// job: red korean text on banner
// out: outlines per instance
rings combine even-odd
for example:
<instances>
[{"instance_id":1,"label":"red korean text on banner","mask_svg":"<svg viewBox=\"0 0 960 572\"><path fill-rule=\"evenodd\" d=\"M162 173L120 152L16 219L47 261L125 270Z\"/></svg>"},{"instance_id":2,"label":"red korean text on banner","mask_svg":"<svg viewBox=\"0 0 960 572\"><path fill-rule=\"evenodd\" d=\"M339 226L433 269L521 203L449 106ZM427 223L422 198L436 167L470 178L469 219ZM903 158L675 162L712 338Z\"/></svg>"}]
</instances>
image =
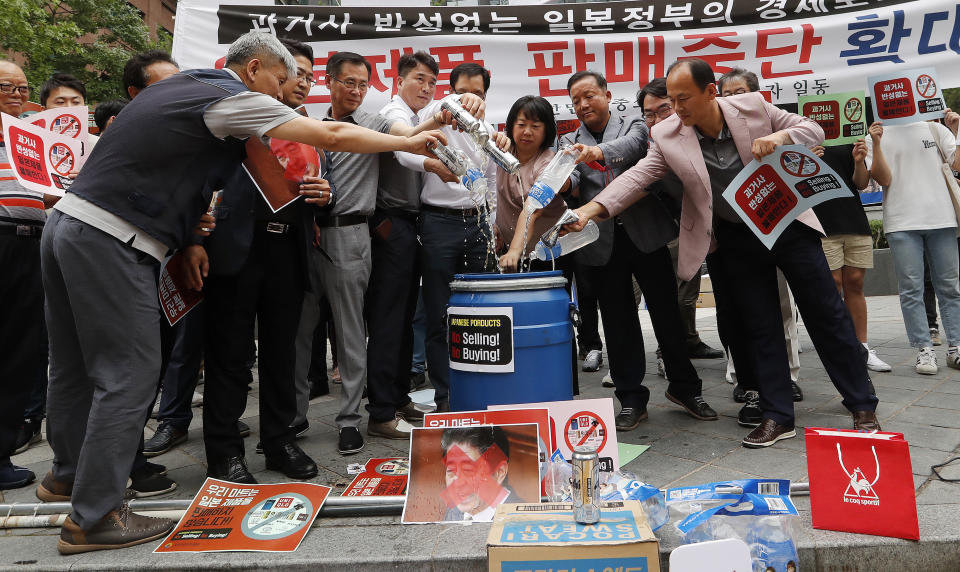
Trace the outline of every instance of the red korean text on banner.
<instances>
[{"instance_id":1,"label":"red korean text on banner","mask_svg":"<svg viewBox=\"0 0 960 572\"><path fill-rule=\"evenodd\" d=\"M919 532L916 502L909 447L902 434L885 432L869 433L855 431L819 428L807 428L805 432L812 518L814 528L919 540Z\"/></svg>"},{"instance_id":2,"label":"red korean text on banner","mask_svg":"<svg viewBox=\"0 0 960 572\"><path fill-rule=\"evenodd\" d=\"M51 183L47 173L44 144L40 137L15 127L10 127L10 139L11 161L18 174L24 179L39 185L49 186Z\"/></svg>"},{"instance_id":3,"label":"red korean text on banner","mask_svg":"<svg viewBox=\"0 0 960 572\"><path fill-rule=\"evenodd\" d=\"M755 226L765 234L769 234L783 217L797 204L796 198L787 185L770 165L761 165L751 178L745 181L736 192L735 199L738 205L749 215Z\"/></svg>"},{"instance_id":4,"label":"red korean text on banner","mask_svg":"<svg viewBox=\"0 0 960 572\"><path fill-rule=\"evenodd\" d=\"M823 128L825 135L825 139L834 139L840 136L841 132L841 124L839 112L839 104L835 101L804 102L801 114L815 121Z\"/></svg>"},{"instance_id":5,"label":"red korean text on banner","mask_svg":"<svg viewBox=\"0 0 960 572\"><path fill-rule=\"evenodd\" d=\"M874 100L879 115L877 119L883 120L909 116L915 114L915 106L913 90L909 78L903 77L880 82L874 85Z\"/></svg>"}]
</instances>

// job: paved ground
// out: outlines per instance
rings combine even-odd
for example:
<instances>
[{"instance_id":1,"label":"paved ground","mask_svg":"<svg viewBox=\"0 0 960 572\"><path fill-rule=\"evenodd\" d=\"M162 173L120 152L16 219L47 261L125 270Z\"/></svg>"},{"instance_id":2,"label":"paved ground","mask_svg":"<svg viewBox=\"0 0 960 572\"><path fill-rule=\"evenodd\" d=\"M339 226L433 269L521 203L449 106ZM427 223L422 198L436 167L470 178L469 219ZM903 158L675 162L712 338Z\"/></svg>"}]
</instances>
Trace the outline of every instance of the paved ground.
<instances>
[{"instance_id":1,"label":"paved ground","mask_svg":"<svg viewBox=\"0 0 960 572\"><path fill-rule=\"evenodd\" d=\"M942 366L937 376L919 376L913 372L914 352L908 347L896 296L868 298L872 347L894 367L891 373L872 375L881 402L878 412L885 430L903 432L909 442L920 515L921 543L815 530L810 527L808 497L795 497L804 525L800 540L802 568L823 570L960 569L960 486L931 478L930 466L960 454L960 372ZM297 552L282 555L246 554L152 555L154 544L123 550L61 558L55 551L57 529L0 530L0 569L191 569L206 568L253 569L279 565L293 569L330 570L485 570L485 539L489 525L453 526L401 526L397 516L319 520ZM734 422L740 406L730 399L731 386L723 381L724 360L695 361L704 381L705 397L722 416L718 422L697 422L664 399L665 381L653 375L646 379L652 390L649 421L635 431L617 435L622 442L651 445L650 449L623 468L660 487L754 476L785 478L806 482L807 474L803 434L765 450L744 450L739 441L747 432ZM345 466L374 457L407 455L406 443L371 438L361 455L342 457L336 452L335 417L338 389L332 395L313 400L310 412L311 429L300 443L322 468L315 482L332 486L336 495L350 480ZM848 428L852 424L806 335L802 330L801 383L807 399L797 405L797 425ZM206 471L199 414L192 424L189 442L153 461L164 463L181 487L166 498L191 498L202 482ZM250 468L261 482L280 482L283 475L265 470L263 457L253 453L258 429L256 392L252 394L244 417L255 433L246 441ZM14 458L40 475L48 470L53 453L45 442ZM611 396L613 391L600 387L605 368L595 374L580 374L581 398ZM698 327L707 343L718 345L712 308L698 312ZM34 502L33 488L3 493L1 502ZM665 553L678 542L669 525L662 529L661 550ZM647 342L648 365L653 363L653 347ZM646 339L654 339L644 313ZM959 464L946 476L960 478ZM942 364L945 348L937 348Z\"/></svg>"}]
</instances>

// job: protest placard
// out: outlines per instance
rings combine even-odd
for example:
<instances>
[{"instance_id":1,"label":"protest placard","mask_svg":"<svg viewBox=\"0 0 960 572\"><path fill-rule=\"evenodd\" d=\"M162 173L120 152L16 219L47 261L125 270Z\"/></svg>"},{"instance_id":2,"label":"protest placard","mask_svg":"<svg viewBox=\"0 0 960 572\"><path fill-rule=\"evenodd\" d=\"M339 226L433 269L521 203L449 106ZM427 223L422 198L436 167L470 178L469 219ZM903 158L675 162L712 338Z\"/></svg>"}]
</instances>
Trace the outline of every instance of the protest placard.
<instances>
[{"instance_id":1,"label":"protest placard","mask_svg":"<svg viewBox=\"0 0 960 572\"><path fill-rule=\"evenodd\" d=\"M237 484L208 477L175 528L154 552L291 551L296 549L306 534L330 491L330 487L308 483Z\"/></svg>"},{"instance_id":2,"label":"protest placard","mask_svg":"<svg viewBox=\"0 0 960 572\"><path fill-rule=\"evenodd\" d=\"M893 68L888 72L868 77L869 92L875 119L887 125L905 124L944 117L946 105L938 83L936 70L931 67L906 70Z\"/></svg>"},{"instance_id":3,"label":"protest placard","mask_svg":"<svg viewBox=\"0 0 960 572\"><path fill-rule=\"evenodd\" d=\"M272 139L269 146L254 138L250 138L245 146L247 156L242 165L274 214L300 198L300 185L304 176L318 176L321 168L320 154L312 147L301 143Z\"/></svg>"},{"instance_id":4,"label":"protest placard","mask_svg":"<svg viewBox=\"0 0 960 572\"><path fill-rule=\"evenodd\" d=\"M351 483L340 496L396 496L405 494L409 469L409 458L376 458L368 460L363 471L357 475Z\"/></svg>"},{"instance_id":5,"label":"protest placard","mask_svg":"<svg viewBox=\"0 0 960 572\"><path fill-rule=\"evenodd\" d=\"M829 199L848 196L850 192L841 178L812 152L802 145L782 145L760 161L752 160L727 187L722 196L766 247L770 250L785 229L802 212Z\"/></svg>"},{"instance_id":6,"label":"protest placard","mask_svg":"<svg viewBox=\"0 0 960 572\"><path fill-rule=\"evenodd\" d=\"M514 372L513 307L508 306L500 307L470 307L450 306L447 310L448 338L450 368L458 371L509 373Z\"/></svg>"},{"instance_id":7,"label":"protest placard","mask_svg":"<svg viewBox=\"0 0 960 572\"><path fill-rule=\"evenodd\" d=\"M185 315L202 301L204 293L190 289L186 285L186 268L182 250L169 257L162 263L158 287L158 296L160 304L168 323L172 326L182 319Z\"/></svg>"},{"instance_id":8,"label":"protest placard","mask_svg":"<svg viewBox=\"0 0 960 572\"><path fill-rule=\"evenodd\" d=\"M401 522L405 524L476 521L491 522L497 506L505 502L522 502L539 503L541 491L538 457L538 427L533 423L527 424L436 428L414 427L411 434L409 484Z\"/></svg>"},{"instance_id":9,"label":"protest placard","mask_svg":"<svg viewBox=\"0 0 960 572\"><path fill-rule=\"evenodd\" d=\"M2 113L3 135L12 169L19 183L28 190L61 197L73 181L69 176L70 171L78 170L84 158L83 148L78 140L68 136L54 133L47 129Z\"/></svg>"},{"instance_id":10,"label":"protest placard","mask_svg":"<svg viewBox=\"0 0 960 572\"><path fill-rule=\"evenodd\" d=\"M613 402L611 398L532 403L520 405L490 405L487 410L496 410L530 408L545 408L549 410L551 421L551 433L555 450L559 450L565 459L570 461L574 446L589 445L598 448L599 462L602 470L612 471L620 468L615 426Z\"/></svg>"},{"instance_id":11,"label":"protest placard","mask_svg":"<svg viewBox=\"0 0 960 572\"><path fill-rule=\"evenodd\" d=\"M80 141L83 149L89 143L89 109L84 106L73 106L48 109L32 114L24 118L31 123L47 129L54 133L66 136ZM84 150L88 152L89 148Z\"/></svg>"},{"instance_id":12,"label":"protest placard","mask_svg":"<svg viewBox=\"0 0 960 572\"><path fill-rule=\"evenodd\" d=\"M798 101L798 107L801 114L818 123L823 129L825 133L824 146L829 146L855 143L859 138L863 138L866 133L866 116L864 104L864 91L851 92L817 95L801 96Z\"/></svg>"}]
</instances>

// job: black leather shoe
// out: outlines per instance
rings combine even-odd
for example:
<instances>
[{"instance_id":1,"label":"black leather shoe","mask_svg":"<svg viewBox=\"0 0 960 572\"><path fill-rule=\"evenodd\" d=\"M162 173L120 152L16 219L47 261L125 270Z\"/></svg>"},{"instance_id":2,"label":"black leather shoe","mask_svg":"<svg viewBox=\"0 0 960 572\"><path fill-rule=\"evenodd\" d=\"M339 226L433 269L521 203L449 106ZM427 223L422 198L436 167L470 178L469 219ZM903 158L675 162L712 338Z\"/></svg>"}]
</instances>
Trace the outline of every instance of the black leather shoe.
<instances>
[{"instance_id":1,"label":"black leather shoe","mask_svg":"<svg viewBox=\"0 0 960 572\"><path fill-rule=\"evenodd\" d=\"M853 429L872 433L881 431L881 427L874 411L858 411L853 413Z\"/></svg>"},{"instance_id":2,"label":"black leather shoe","mask_svg":"<svg viewBox=\"0 0 960 572\"><path fill-rule=\"evenodd\" d=\"M670 401L683 407L689 415L699 420L718 420L718 414L703 400L702 396L696 396L683 399L677 398L667 391L664 396Z\"/></svg>"},{"instance_id":3,"label":"black leather shoe","mask_svg":"<svg viewBox=\"0 0 960 572\"><path fill-rule=\"evenodd\" d=\"M701 341L695 345L688 348L689 359L718 359L724 357L725 354L723 350L712 348L702 341Z\"/></svg>"},{"instance_id":4,"label":"black leather shoe","mask_svg":"<svg viewBox=\"0 0 960 572\"><path fill-rule=\"evenodd\" d=\"M318 468L315 462L294 442L287 442L275 448L265 449L266 469L278 471L290 478L303 480L315 477L318 473Z\"/></svg>"},{"instance_id":5,"label":"black leather shoe","mask_svg":"<svg viewBox=\"0 0 960 572\"><path fill-rule=\"evenodd\" d=\"M615 427L617 431L629 431L637 428L639 423L648 419L648 414L646 408L623 407L619 413L615 416Z\"/></svg>"},{"instance_id":6,"label":"black leather shoe","mask_svg":"<svg viewBox=\"0 0 960 572\"><path fill-rule=\"evenodd\" d=\"M20 488L34 481L36 477L32 471L22 466L15 465L7 460L0 465L0 490L6 490Z\"/></svg>"},{"instance_id":7,"label":"black leather shoe","mask_svg":"<svg viewBox=\"0 0 960 572\"><path fill-rule=\"evenodd\" d=\"M796 382L791 382L792 398L793 402L798 402L803 401L804 396L802 390Z\"/></svg>"},{"instance_id":8,"label":"black leather shoe","mask_svg":"<svg viewBox=\"0 0 960 572\"><path fill-rule=\"evenodd\" d=\"M745 403L745 390L738 384L736 384L733 389L733 400L738 403Z\"/></svg>"},{"instance_id":9,"label":"black leather shoe","mask_svg":"<svg viewBox=\"0 0 960 572\"><path fill-rule=\"evenodd\" d=\"M143 453L145 457L153 457L165 453L174 447L186 441L188 437L187 432L176 428L168 423L162 423L152 437L144 443Z\"/></svg>"},{"instance_id":10,"label":"black leather shoe","mask_svg":"<svg viewBox=\"0 0 960 572\"><path fill-rule=\"evenodd\" d=\"M410 377L410 391L415 391L425 387L427 383L426 376L424 372L411 372Z\"/></svg>"},{"instance_id":11,"label":"black leather shoe","mask_svg":"<svg viewBox=\"0 0 960 572\"><path fill-rule=\"evenodd\" d=\"M741 409L738 415L738 424L747 427L756 427L760 425L763 420L762 412L759 406L759 392L754 390L745 392L745 404Z\"/></svg>"},{"instance_id":12,"label":"black leather shoe","mask_svg":"<svg viewBox=\"0 0 960 572\"><path fill-rule=\"evenodd\" d=\"M237 429L238 433L241 438L245 438L251 434L251 430L249 425L242 421L237 421Z\"/></svg>"},{"instance_id":13,"label":"black leather shoe","mask_svg":"<svg viewBox=\"0 0 960 572\"><path fill-rule=\"evenodd\" d=\"M208 465L208 476L214 478L240 484L257 484L256 480L248 470L243 456L236 456L227 458L211 460Z\"/></svg>"}]
</instances>

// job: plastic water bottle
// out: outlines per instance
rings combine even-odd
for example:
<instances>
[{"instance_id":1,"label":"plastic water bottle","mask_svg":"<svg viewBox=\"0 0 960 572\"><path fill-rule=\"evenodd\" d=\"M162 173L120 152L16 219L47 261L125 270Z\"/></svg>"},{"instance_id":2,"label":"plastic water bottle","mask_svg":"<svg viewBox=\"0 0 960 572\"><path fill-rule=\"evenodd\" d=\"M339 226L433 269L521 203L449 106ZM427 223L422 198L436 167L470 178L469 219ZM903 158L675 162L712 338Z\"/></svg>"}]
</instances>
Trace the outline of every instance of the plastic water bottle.
<instances>
[{"instance_id":1,"label":"plastic water bottle","mask_svg":"<svg viewBox=\"0 0 960 572\"><path fill-rule=\"evenodd\" d=\"M747 536L747 542L750 547L754 572L764 572L770 565L776 570L786 570L787 563L792 561L797 568L798 556L796 547L792 537L785 525L786 517L767 516L758 518L750 527Z\"/></svg>"},{"instance_id":2,"label":"plastic water bottle","mask_svg":"<svg viewBox=\"0 0 960 572\"><path fill-rule=\"evenodd\" d=\"M569 233L557 239L555 244L551 246L547 244L542 240L539 241L530 256L533 259L548 261L570 253L597 240L599 236L599 228L593 221L589 221L582 231Z\"/></svg>"},{"instance_id":3,"label":"plastic water bottle","mask_svg":"<svg viewBox=\"0 0 960 572\"><path fill-rule=\"evenodd\" d=\"M457 123L462 130L472 136L477 143L478 148L484 146L489 139L489 133L485 125L479 120L470 114L460 103L460 99L459 95L452 95L443 99L441 103L441 109L450 112Z\"/></svg>"},{"instance_id":4,"label":"plastic water bottle","mask_svg":"<svg viewBox=\"0 0 960 572\"><path fill-rule=\"evenodd\" d=\"M553 158L541 174L531 189L526 201L526 210L530 213L546 207L553 199L564 183L569 177L576 165L577 152L571 146L564 146Z\"/></svg>"}]
</instances>

